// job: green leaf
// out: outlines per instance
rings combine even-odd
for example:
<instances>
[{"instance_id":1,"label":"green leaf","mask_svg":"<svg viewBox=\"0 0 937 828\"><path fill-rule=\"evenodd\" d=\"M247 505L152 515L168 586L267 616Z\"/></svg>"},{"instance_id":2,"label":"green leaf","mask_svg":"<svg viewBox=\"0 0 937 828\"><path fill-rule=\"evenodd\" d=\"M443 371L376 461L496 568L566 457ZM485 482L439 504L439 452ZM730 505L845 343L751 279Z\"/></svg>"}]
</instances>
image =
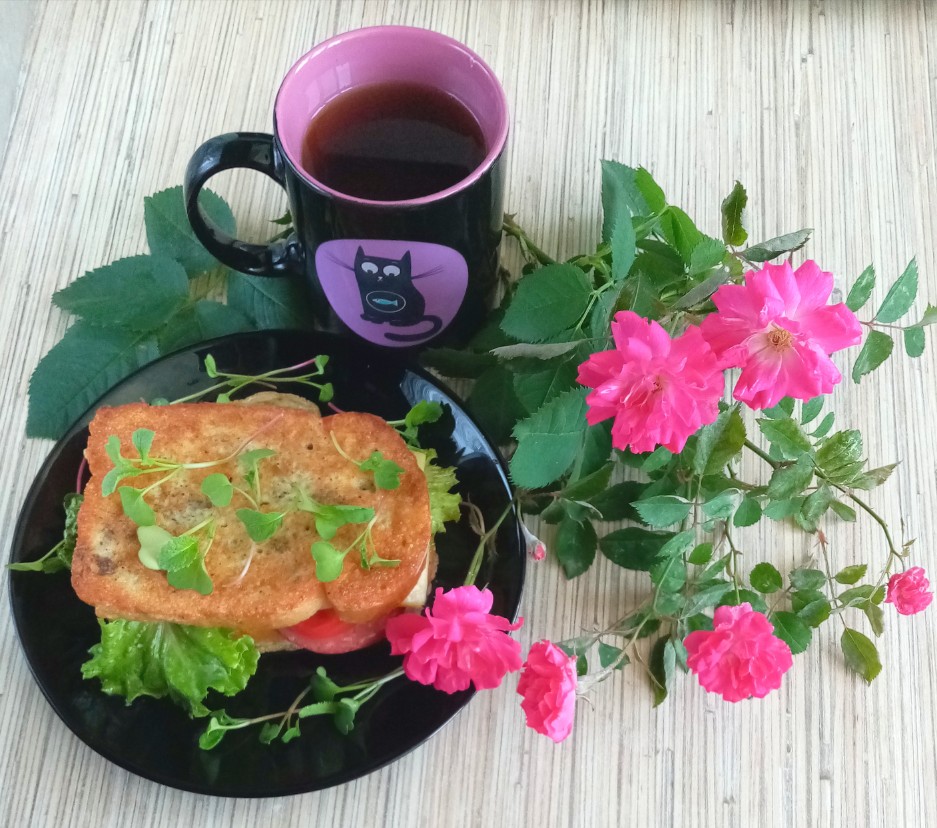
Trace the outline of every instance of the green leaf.
<instances>
[{"instance_id":1,"label":"green leaf","mask_svg":"<svg viewBox=\"0 0 937 828\"><path fill-rule=\"evenodd\" d=\"M830 502L830 509L841 519L848 522L855 522L857 518L856 511L840 500L835 499Z\"/></svg>"},{"instance_id":2,"label":"green leaf","mask_svg":"<svg viewBox=\"0 0 937 828\"><path fill-rule=\"evenodd\" d=\"M160 552L166 545L174 540L174 536L164 529L156 525L142 525L137 528L137 536L140 546L138 557L141 563L150 570L158 570L162 568L159 562Z\"/></svg>"},{"instance_id":3,"label":"green leaf","mask_svg":"<svg viewBox=\"0 0 937 828\"><path fill-rule=\"evenodd\" d=\"M792 571L789 576L790 584L794 590L803 591L813 591L822 589L827 580L825 573L817 569L799 568Z\"/></svg>"},{"instance_id":4,"label":"green leaf","mask_svg":"<svg viewBox=\"0 0 937 828\"><path fill-rule=\"evenodd\" d=\"M870 603L863 606L863 611L868 619L874 635L881 636L884 631L884 613L880 606Z\"/></svg>"},{"instance_id":5,"label":"green leaf","mask_svg":"<svg viewBox=\"0 0 937 828\"><path fill-rule=\"evenodd\" d=\"M916 297L918 288L918 270L916 260L912 259L902 274L892 286L875 316L875 320L881 323L891 323L896 321L910 309Z\"/></svg>"},{"instance_id":6,"label":"green leaf","mask_svg":"<svg viewBox=\"0 0 937 828\"><path fill-rule=\"evenodd\" d=\"M185 271L176 261L166 257L141 255L117 260L111 264L89 272L54 294L53 301L57 306L78 316L87 322L107 328L126 328L139 332L149 332L158 328L179 310L188 299L188 281Z\"/></svg>"},{"instance_id":7,"label":"green leaf","mask_svg":"<svg viewBox=\"0 0 937 828\"><path fill-rule=\"evenodd\" d=\"M235 514L244 526L250 538L257 543L263 542L271 538L281 526L285 512L264 512L257 510L245 508L237 509Z\"/></svg>"},{"instance_id":8,"label":"green leaf","mask_svg":"<svg viewBox=\"0 0 937 828\"><path fill-rule=\"evenodd\" d=\"M853 428L837 432L821 442L816 451L816 463L823 473L831 482L841 484L848 484L856 477L856 473L862 464L863 443L861 433Z\"/></svg>"},{"instance_id":9,"label":"green leaf","mask_svg":"<svg viewBox=\"0 0 937 828\"><path fill-rule=\"evenodd\" d=\"M870 490L884 483L890 476L898 464L890 464L888 465L868 470L854 478L850 481L850 487L855 489Z\"/></svg>"},{"instance_id":10,"label":"green leaf","mask_svg":"<svg viewBox=\"0 0 937 828\"><path fill-rule=\"evenodd\" d=\"M718 493L716 496L702 504L702 511L711 521L720 520L724 520L728 521L735 513L742 500L742 494L738 489L728 488Z\"/></svg>"},{"instance_id":11,"label":"green leaf","mask_svg":"<svg viewBox=\"0 0 937 828\"><path fill-rule=\"evenodd\" d=\"M861 309L869 299L875 287L876 277L874 266L870 264L862 273L850 290L845 301L847 308L852 311L855 312Z\"/></svg>"},{"instance_id":12,"label":"green leaf","mask_svg":"<svg viewBox=\"0 0 937 828\"><path fill-rule=\"evenodd\" d=\"M514 295L506 309L501 325L504 332L523 342L539 342L563 332L576 323L585 311L592 293L591 283L582 270L570 264L555 264L543 267L521 279Z\"/></svg>"},{"instance_id":13,"label":"green leaf","mask_svg":"<svg viewBox=\"0 0 937 828\"><path fill-rule=\"evenodd\" d=\"M745 427L737 406L733 406L719 415L715 422L702 428L699 433L693 468L697 475L716 474L734 457L742 450L746 437Z\"/></svg>"},{"instance_id":14,"label":"green leaf","mask_svg":"<svg viewBox=\"0 0 937 828\"><path fill-rule=\"evenodd\" d=\"M200 299L192 305L185 307L169 319L158 332L159 349L161 354L165 355L198 342L252 329L252 323L241 311L222 303L206 299Z\"/></svg>"},{"instance_id":15,"label":"green leaf","mask_svg":"<svg viewBox=\"0 0 937 828\"><path fill-rule=\"evenodd\" d=\"M805 651L809 645L812 638L811 628L797 615L791 612L779 611L771 614L770 619L774 627L774 634L789 645L792 654L796 655Z\"/></svg>"},{"instance_id":16,"label":"green leaf","mask_svg":"<svg viewBox=\"0 0 937 828\"><path fill-rule=\"evenodd\" d=\"M497 363L497 357L489 353L475 353L471 351L451 348L434 348L423 352L419 357L423 365L435 369L446 377L476 378L483 372Z\"/></svg>"},{"instance_id":17,"label":"green leaf","mask_svg":"<svg viewBox=\"0 0 937 828\"><path fill-rule=\"evenodd\" d=\"M613 462L607 462L596 471L567 485L561 492L562 497L572 500L587 500L606 491L614 466Z\"/></svg>"},{"instance_id":18,"label":"green leaf","mask_svg":"<svg viewBox=\"0 0 937 828\"><path fill-rule=\"evenodd\" d=\"M619 223L626 222L630 224L632 215L648 216L648 206L637 180L637 171L619 162L602 160L601 165L602 186L601 190L603 210L603 241L611 242L615 228Z\"/></svg>"},{"instance_id":19,"label":"green leaf","mask_svg":"<svg viewBox=\"0 0 937 828\"><path fill-rule=\"evenodd\" d=\"M557 360L553 362L543 362L543 369L527 373L519 373L513 376L514 390L518 399L527 411L533 412L557 396L576 386L577 367L573 362L566 360Z\"/></svg>"},{"instance_id":20,"label":"green leaf","mask_svg":"<svg viewBox=\"0 0 937 828\"><path fill-rule=\"evenodd\" d=\"M858 586L852 587L839 594L838 598L846 605L862 608L870 603L879 603L884 597L884 587L877 587L871 584L866 584Z\"/></svg>"},{"instance_id":21,"label":"green leaf","mask_svg":"<svg viewBox=\"0 0 937 828\"><path fill-rule=\"evenodd\" d=\"M811 227L773 238L748 248L743 252L743 256L751 262L758 263L772 260L783 254L795 252L803 247L809 239L813 231Z\"/></svg>"},{"instance_id":22,"label":"green leaf","mask_svg":"<svg viewBox=\"0 0 937 828\"><path fill-rule=\"evenodd\" d=\"M723 599L719 602L719 606L737 606L743 603L749 603L753 610L766 614L768 610L765 602L761 595L750 590L744 589L736 590L731 588L725 595Z\"/></svg>"},{"instance_id":23,"label":"green leaf","mask_svg":"<svg viewBox=\"0 0 937 828\"><path fill-rule=\"evenodd\" d=\"M617 565L629 570L649 571L665 544L676 536L671 533L653 532L636 527L628 527L608 534L599 540L599 547L603 555Z\"/></svg>"},{"instance_id":24,"label":"green leaf","mask_svg":"<svg viewBox=\"0 0 937 828\"><path fill-rule=\"evenodd\" d=\"M903 337L905 349L909 357L916 358L921 356L925 349L926 342L925 329L922 327L908 327L903 330Z\"/></svg>"},{"instance_id":25,"label":"green leaf","mask_svg":"<svg viewBox=\"0 0 937 828\"><path fill-rule=\"evenodd\" d=\"M891 354L894 347L894 340L889 335L877 330L871 330L868 335L852 369L852 378L855 383L861 382L861 377L873 371L886 361Z\"/></svg>"},{"instance_id":26,"label":"green leaf","mask_svg":"<svg viewBox=\"0 0 937 828\"><path fill-rule=\"evenodd\" d=\"M209 499L213 506L218 507L225 507L229 505L233 497L234 489L231 482L225 474L221 473L212 473L203 480L201 487L201 492Z\"/></svg>"},{"instance_id":27,"label":"green leaf","mask_svg":"<svg viewBox=\"0 0 937 828\"><path fill-rule=\"evenodd\" d=\"M784 500L801 493L811 483L814 472L814 464L809 455L803 454L794 464L777 467L772 474L767 491L767 496L774 500Z\"/></svg>"},{"instance_id":28,"label":"green leaf","mask_svg":"<svg viewBox=\"0 0 937 828\"><path fill-rule=\"evenodd\" d=\"M376 488L383 490L396 490L400 484L400 477L404 472L403 468L391 460L384 458L380 451L373 451L371 455L364 461L357 465L360 470L366 472L372 472Z\"/></svg>"},{"instance_id":29,"label":"green leaf","mask_svg":"<svg viewBox=\"0 0 937 828\"><path fill-rule=\"evenodd\" d=\"M780 521L793 516L800 511L805 497L795 497L790 499L776 500L771 501L763 508L763 515L771 520Z\"/></svg>"},{"instance_id":30,"label":"green leaf","mask_svg":"<svg viewBox=\"0 0 937 828\"><path fill-rule=\"evenodd\" d=\"M199 548L197 539L191 535L182 535L173 538L161 547L158 560L159 567L169 572L185 569L195 560L199 557Z\"/></svg>"},{"instance_id":31,"label":"green leaf","mask_svg":"<svg viewBox=\"0 0 937 828\"><path fill-rule=\"evenodd\" d=\"M812 627L817 628L831 616L831 607L830 603L823 595L818 593L819 597L813 600L794 607L797 614L805 623Z\"/></svg>"},{"instance_id":32,"label":"green leaf","mask_svg":"<svg viewBox=\"0 0 937 828\"><path fill-rule=\"evenodd\" d=\"M726 252L725 244L716 239L705 237L693 248L690 258L688 271L691 276L696 276L705 273L722 262Z\"/></svg>"},{"instance_id":33,"label":"green leaf","mask_svg":"<svg viewBox=\"0 0 937 828\"><path fill-rule=\"evenodd\" d=\"M709 586L700 588L689 595L684 611L684 616L691 616L714 607L723 599L730 590L734 590L733 584L722 580Z\"/></svg>"},{"instance_id":34,"label":"green leaf","mask_svg":"<svg viewBox=\"0 0 937 828\"><path fill-rule=\"evenodd\" d=\"M678 251L684 263L688 265L691 263L693 251L707 237L701 233L692 220L682 209L674 206L667 206L661 217L661 233L670 245Z\"/></svg>"},{"instance_id":35,"label":"green leaf","mask_svg":"<svg viewBox=\"0 0 937 828\"><path fill-rule=\"evenodd\" d=\"M139 526L153 526L156 522L156 517L154 511L144 500L143 490L127 486L122 486L117 490L120 497L123 512L129 519Z\"/></svg>"},{"instance_id":36,"label":"green leaf","mask_svg":"<svg viewBox=\"0 0 937 828\"><path fill-rule=\"evenodd\" d=\"M586 409L585 401L586 389L577 389L565 393L553 399L530 417L516 424L514 434L518 442L517 449L510 462L511 475L516 486L528 488L538 488L547 485L563 475L574 462L582 444Z\"/></svg>"},{"instance_id":37,"label":"green leaf","mask_svg":"<svg viewBox=\"0 0 937 828\"><path fill-rule=\"evenodd\" d=\"M205 568L203 555L198 555L187 564L178 568L167 571L167 582L176 589L186 589L195 591L203 595L210 595L213 590L213 584Z\"/></svg>"},{"instance_id":38,"label":"green leaf","mask_svg":"<svg viewBox=\"0 0 937 828\"><path fill-rule=\"evenodd\" d=\"M307 330L314 326L312 308L307 289L300 279L260 277L249 276L232 271L227 278L227 301L229 306L247 316L258 328L265 329L281 328Z\"/></svg>"},{"instance_id":39,"label":"green leaf","mask_svg":"<svg viewBox=\"0 0 937 828\"><path fill-rule=\"evenodd\" d=\"M29 386L29 407L26 430L27 436L57 439L104 393L135 370L158 356L156 342L150 335L124 330L100 328L79 320L69 328L62 339L41 360L32 375Z\"/></svg>"},{"instance_id":40,"label":"green leaf","mask_svg":"<svg viewBox=\"0 0 937 828\"><path fill-rule=\"evenodd\" d=\"M807 402L803 403L801 417L801 424L806 425L813 421L819 415L825 400L824 396L820 395Z\"/></svg>"},{"instance_id":41,"label":"green leaf","mask_svg":"<svg viewBox=\"0 0 937 828\"><path fill-rule=\"evenodd\" d=\"M343 563L346 552L341 552L330 543L326 541L317 541L312 544L311 553L316 565L315 573L318 580L323 583L331 582L338 578L342 571Z\"/></svg>"},{"instance_id":42,"label":"green leaf","mask_svg":"<svg viewBox=\"0 0 937 828\"><path fill-rule=\"evenodd\" d=\"M770 408L764 409L762 413L768 418L774 420L781 420L791 418L795 404L793 398L789 397L784 397L774 406Z\"/></svg>"},{"instance_id":43,"label":"green leaf","mask_svg":"<svg viewBox=\"0 0 937 828\"><path fill-rule=\"evenodd\" d=\"M924 313L920 321L916 323L913 327L925 327L931 325L937 324L937 306L928 303Z\"/></svg>"},{"instance_id":44,"label":"green leaf","mask_svg":"<svg viewBox=\"0 0 937 828\"><path fill-rule=\"evenodd\" d=\"M752 570L750 576L750 582L753 588L764 594L771 594L781 589L783 581L780 572L770 563L764 562L756 565Z\"/></svg>"},{"instance_id":45,"label":"green leaf","mask_svg":"<svg viewBox=\"0 0 937 828\"><path fill-rule=\"evenodd\" d=\"M688 516L692 508L692 504L684 498L673 495L663 495L637 501L632 504L639 514L644 522L653 527L664 527L679 523Z\"/></svg>"},{"instance_id":46,"label":"green leaf","mask_svg":"<svg viewBox=\"0 0 937 828\"><path fill-rule=\"evenodd\" d=\"M91 659L82 665L82 677L99 679L104 693L123 696L128 704L141 696L168 697L195 717L209 714L203 702L210 689L231 697L242 690L256 670L259 654L252 639L245 635L235 637L227 631L208 627L193 627L167 623L150 623L118 620L108 622L100 621L102 640L90 649Z\"/></svg>"},{"instance_id":47,"label":"green leaf","mask_svg":"<svg viewBox=\"0 0 937 828\"><path fill-rule=\"evenodd\" d=\"M595 558L597 539L595 530L591 523L587 521L580 523L567 517L562 520L558 527L555 540L555 546L558 558L568 579L577 577L585 572L592 564Z\"/></svg>"},{"instance_id":48,"label":"green leaf","mask_svg":"<svg viewBox=\"0 0 937 828\"><path fill-rule=\"evenodd\" d=\"M849 585L856 584L865 574L868 568L866 564L859 564L846 567L839 571L833 578L840 584Z\"/></svg>"},{"instance_id":49,"label":"green leaf","mask_svg":"<svg viewBox=\"0 0 937 828\"><path fill-rule=\"evenodd\" d=\"M801 428L799 424L792 419L758 419L758 425L764 435L781 453L786 460L797 460L801 455L812 452L812 445L810 440Z\"/></svg>"},{"instance_id":50,"label":"green leaf","mask_svg":"<svg viewBox=\"0 0 937 828\"><path fill-rule=\"evenodd\" d=\"M842 634L841 645L846 662L849 668L861 676L867 683L871 683L880 672L882 667L877 649L872 641L857 630L847 627Z\"/></svg>"},{"instance_id":51,"label":"green leaf","mask_svg":"<svg viewBox=\"0 0 937 828\"><path fill-rule=\"evenodd\" d=\"M830 412L825 415L819 426L811 434L811 436L818 439L826 436L829 432L833 425L835 417L834 412Z\"/></svg>"},{"instance_id":52,"label":"green leaf","mask_svg":"<svg viewBox=\"0 0 937 828\"><path fill-rule=\"evenodd\" d=\"M145 428L138 428L131 434L131 442L136 449L140 458L144 462L148 460L155 434L153 430Z\"/></svg>"},{"instance_id":53,"label":"green leaf","mask_svg":"<svg viewBox=\"0 0 937 828\"><path fill-rule=\"evenodd\" d=\"M673 453L663 446L660 446L649 454L641 464L641 469L647 473L651 473L660 469L668 465L674 457Z\"/></svg>"},{"instance_id":54,"label":"green leaf","mask_svg":"<svg viewBox=\"0 0 937 828\"><path fill-rule=\"evenodd\" d=\"M479 376L474 385L467 400L468 409L491 440L497 444L508 442L515 424L524 416L525 411L514 391L514 378L512 372L502 365L496 365Z\"/></svg>"},{"instance_id":55,"label":"green leaf","mask_svg":"<svg viewBox=\"0 0 937 828\"><path fill-rule=\"evenodd\" d=\"M613 281L620 283L627 277L634 263L636 256L636 236L634 227L630 217L624 217L617 221L611 235L610 244L612 257L611 262L611 274Z\"/></svg>"},{"instance_id":56,"label":"green leaf","mask_svg":"<svg viewBox=\"0 0 937 828\"><path fill-rule=\"evenodd\" d=\"M743 213L747 204L747 194L740 182L736 181L732 190L722 203L721 207L722 217L722 233L725 243L734 247L742 246L748 238L748 234L743 226Z\"/></svg>"},{"instance_id":57,"label":"green leaf","mask_svg":"<svg viewBox=\"0 0 937 828\"><path fill-rule=\"evenodd\" d=\"M631 503L639 499L645 488L645 484L634 481L627 481L613 485L593 497L588 501L601 513L603 520L608 521L630 520L637 521L641 519Z\"/></svg>"},{"instance_id":58,"label":"green leaf","mask_svg":"<svg viewBox=\"0 0 937 828\"><path fill-rule=\"evenodd\" d=\"M198 241L187 218L181 186L176 186L144 198L144 217L147 239L151 252L174 259L182 265L190 276L214 269L219 263ZM199 205L208 218L230 236L234 236L236 231L235 220L231 210L223 199L208 189L202 189L199 198Z\"/></svg>"},{"instance_id":59,"label":"green leaf","mask_svg":"<svg viewBox=\"0 0 937 828\"><path fill-rule=\"evenodd\" d=\"M657 640L651 652L649 664L650 674L654 687L654 707L660 705L666 698L673 678L676 661L676 652L672 640L667 636L663 636Z\"/></svg>"},{"instance_id":60,"label":"green leaf","mask_svg":"<svg viewBox=\"0 0 937 828\"><path fill-rule=\"evenodd\" d=\"M598 653L600 665L603 669L607 669L619 659L622 659L616 665L614 669L620 670L630 663L630 659L626 656L622 656L623 649L614 646L599 642L598 647Z\"/></svg>"},{"instance_id":61,"label":"green leaf","mask_svg":"<svg viewBox=\"0 0 937 828\"><path fill-rule=\"evenodd\" d=\"M795 515L795 520L806 532L813 532L817 530L819 521L828 509L833 499L832 491L828 486L823 485L806 497L800 512Z\"/></svg>"},{"instance_id":62,"label":"green leaf","mask_svg":"<svg viewBox=\"0 0 937 828\"><path fill-rule=\"evenodd\" d=\"M684 557L694 544L696 534L690 530L676 535L664 544L660 551L658 560L651 567L649 572L651 580L657 587L660 593L676 593L681 589L686 581L687 571Z\"/></svg>"},{"instance_id":63,"label":"green leaf","mask_svg":"<svg viewBox=\"0 0 937 828\"><path fill-rule=\"evenodd\" d=\"M640 167L634 171L634 183L646 202L647 210L653 213L658 213L663 210L666 205L666 198L664 192L651 175L646 168ZM637 209L640 205L634 205Z\"/></svg>"},{"instance_id":64,"label":"green leaf","mask_svg":"<svg viewBox=\"0 0 937 828\"><path fill-rule=\"evenodd\" d=\"M688 562L698 566L702 566L706 564L711 560L713 552L713 544L710 542L705 542L696 546L690 554L688 558Z\"/></svg>"}]
</instances>

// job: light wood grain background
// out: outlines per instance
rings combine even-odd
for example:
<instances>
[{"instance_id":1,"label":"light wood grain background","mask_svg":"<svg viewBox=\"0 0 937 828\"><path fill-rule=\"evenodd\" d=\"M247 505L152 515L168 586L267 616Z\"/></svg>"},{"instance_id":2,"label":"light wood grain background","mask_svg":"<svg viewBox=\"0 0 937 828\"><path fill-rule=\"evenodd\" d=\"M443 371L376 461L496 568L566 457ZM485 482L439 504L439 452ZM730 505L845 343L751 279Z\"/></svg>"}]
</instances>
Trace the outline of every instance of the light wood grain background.
<instances>
[{"instance_id":1,"label":"light wood grain background","mask_svg":"<svg viewBox=\"0 0 937 828\"><path fill-rule=\"evenodd\" d=\"M205 138L232 129L268 130L277 82L294 60L321 38L365 24L400 23L430 27L463 40L487 59L501 78L514 109L507 207L550 250L565 256L593 246L600 226L599 158L648 166L671 198L717 235L719 202L738 177L750 191L749 225L756 239L810 225L818 230L807 251L846 286L872 260L887 283L916 254L926 295L937 299L934 205L937 201L937 6L928 2L770 2L507 0L284 0L172 2L48 0L35 5L9 144L0 162L0 513L5 557L23 494L51 445L24 439L27 381L40 356L61 336L67 320L50 305L51 293L90 268L145 249L142 196L180 182L189 153ZM600 687L579 708L574 735L560 747L524 729L512 681L479 697L434 739L387 769L332 791L268 801L222 800L167 790L112 766L78 741L52 713L30 676L11 625L3 577L0 616L0 826L343 825L925 826L937 823L937 644L937 610L906 620L887 610L883 674L869 689L844 670L832 624L788 675L781 690L763 701L728 706L684 678L666 704L654 710L641 672L633 670ZM871 499L907 537L917 537L916 558L934 570L937 530L936 347L920 363L898 356L860 389L846 383L835 395L841 423L863 428L873 465L903 459L891 482ZM571 585L550 560L530 568L522 638L564 637L616 617L638 593L638 580L603 562ZM285 204L281 194L260 176L246 173L219 179L242 224L257 236ZM793 563L812 551L807 541L772 524L743 536L749 558ZM830 528L834 558L841 563L885 559L882 541L868 522ZM0 26L10 3L0 0Z\"/></svg>"}]
</instances>

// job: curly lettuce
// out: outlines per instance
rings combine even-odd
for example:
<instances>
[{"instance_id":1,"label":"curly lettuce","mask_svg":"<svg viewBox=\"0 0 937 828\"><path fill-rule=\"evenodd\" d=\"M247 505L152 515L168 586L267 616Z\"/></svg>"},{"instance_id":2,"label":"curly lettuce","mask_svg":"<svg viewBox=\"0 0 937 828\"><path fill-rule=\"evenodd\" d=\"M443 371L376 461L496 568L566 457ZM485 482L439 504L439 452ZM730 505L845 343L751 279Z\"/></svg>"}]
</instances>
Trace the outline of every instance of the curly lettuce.
<instances>
[{"instance_id":1,"label":"curly lettuce","mask_svg":"<svg viewBox=\"0 0 937 828\"><path fill-rule=\"evenodd\" d=\"M230 696L242 691L257 668L259 653L250 636L236 636L223 629L180 625L166 622L154 623L117 620L100 622L102 641L90 648L91 659L82 665L82 674L85 679L98 678L105 693L123 696L128 705L141 696L168 697L193 716L206 716L210 711L203 703L209 689Z\"/></svg>"},{"instance_id":2,"label":"curly lettuce","mask_svg":"<svg viewBox=\"0 0 937 828\"><path fill-rule=\"evenodd\" d=\"M451 491L458 483L455 468L439 466L435 462L438 453L433 449L419 449L410 447L426 477L429 493L431 520L431 531L433 535L445 531L445 522L456 521L460 518L461 495Z\"/></svg>"}]
</instances>

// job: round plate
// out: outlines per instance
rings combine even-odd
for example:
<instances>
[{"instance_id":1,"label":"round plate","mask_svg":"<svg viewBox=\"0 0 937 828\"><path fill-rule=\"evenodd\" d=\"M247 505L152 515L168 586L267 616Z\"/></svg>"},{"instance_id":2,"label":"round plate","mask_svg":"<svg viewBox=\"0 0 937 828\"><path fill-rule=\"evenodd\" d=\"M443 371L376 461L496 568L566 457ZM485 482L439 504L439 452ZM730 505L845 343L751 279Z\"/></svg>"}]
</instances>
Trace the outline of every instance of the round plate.
<instances>
[{"instance_id":1,"label":"round plate","mask_svg":"<svg viewBox=\"0 0 937 828\"><path fill-rule=\"evenodd\" d=\"M221 796L258 797L304 793L350 781L388 764L420 744L457 713L473 695L471 690L449 695L402 678L388 684L358 712L355 729L342 736L328 717L313 717L302 721L302 736L286 744L262 745L256 727L229 733L212 751L201 750L196 743L206 721L191 719L170 701L142 697L127 707L122 698L104 695L97 680L82 680L80 667L100 635L93 609L74 596L67 572L50 575L28 572L10 572L10 596L16 627L33 675L57 714L82 741L111 761L145 778L184 790ZM203 357L211 352L220 370L251 375L299 363L321 353L330 357L326 378L335 385L334 403L344 410L372 412L387 419L401 418L418 400L437 400L449 408L440 422L421 427L421 445L437 449L441 464L456 466L462 496L481 508L490 526L512 501L504 462L452 393L427 374L392 355L319 333L264 332L237 335L201 344L145 366L106 394L95 406L183 396L213 384L204 372ZM386 642L343 656L322 656L304 651L264 655L246 689L232 699L211 693L206 703L213 709L223 707L233 716L253 716L285 709L321 664L340 685L382 675L400 664ZM11 557L14 562L35 560L60 540L64 522L62 498L74 488L93 408L54 448L34 482L17 523ZM520 524L513 512L497 534L497 555L483 567L477 583L486 583L494 595L493 613L515 619L524 579L525 556ZM439 565L434 586L460 586L478 540L463 520L436 537Z\"/></svg>"}]
</instances>

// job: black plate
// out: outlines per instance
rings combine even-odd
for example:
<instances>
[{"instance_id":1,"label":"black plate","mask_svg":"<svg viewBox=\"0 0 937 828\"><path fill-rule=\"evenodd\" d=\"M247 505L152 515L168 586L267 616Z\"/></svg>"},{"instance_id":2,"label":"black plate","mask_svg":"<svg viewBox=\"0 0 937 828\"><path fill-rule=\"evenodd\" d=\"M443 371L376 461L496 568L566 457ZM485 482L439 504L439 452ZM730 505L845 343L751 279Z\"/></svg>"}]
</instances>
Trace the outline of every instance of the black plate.
<instances>
[{"instance_id":1,"label":"black plate","mask_svg":"<svg viewBox=\"0 0 937 828\"><path fill-rule=\"evenodd\" d=\"M205 721L193 721L169 701L142 698L127 707L121 698L104 695L97 681L83 681L79 668L100 636L93 610L75 597L67 574L10 573L10 596L16 627L34 677L57 714L80 739L104 757L141 776L180 789L221 796L262 797L309 792L353 780L396 760L428 738L470 700L473 690L448 695L402 678L388 684L359 711L354 731L343 737L326 717L303 720L303 736L287 744L261 745L255 729L231 732L213 751L202 751L196 743ZM221 369L250 375L298 363L322 352L332 357L326 372L335 387L335 404L346 410L370 411L390 420L402 417L417 400L436 400L448 406L451 416L421 429L421 444L437 449L442 464L457 466L461 494L480 506L490 526L512 500L503 460L450 392L429 375L392 356L325 335L289 332L265 332L232 336L194 347L144 367L105 395L96 405L112 405L158 397L177 398L211 385L201 359L210 352ZM265 655L245 691L233 698L209 697L209 707L225 707L231 715L245 716L285 709L320 663L339 684L380 675L400 664L385 643L341 657L298 652ZM62 497L73 489L93 409L54 447L31 488L17 524L11 555L13 561L35 560L61 537L63 522ZM494 594L494 612L514 620L519 603L525 571L524 542L515 514L497 534L498 555L480 573ZM440 562L435 585L452 588L461 584L478 540L463 521L436 538Z\"/></svg>"}]
</instances>

